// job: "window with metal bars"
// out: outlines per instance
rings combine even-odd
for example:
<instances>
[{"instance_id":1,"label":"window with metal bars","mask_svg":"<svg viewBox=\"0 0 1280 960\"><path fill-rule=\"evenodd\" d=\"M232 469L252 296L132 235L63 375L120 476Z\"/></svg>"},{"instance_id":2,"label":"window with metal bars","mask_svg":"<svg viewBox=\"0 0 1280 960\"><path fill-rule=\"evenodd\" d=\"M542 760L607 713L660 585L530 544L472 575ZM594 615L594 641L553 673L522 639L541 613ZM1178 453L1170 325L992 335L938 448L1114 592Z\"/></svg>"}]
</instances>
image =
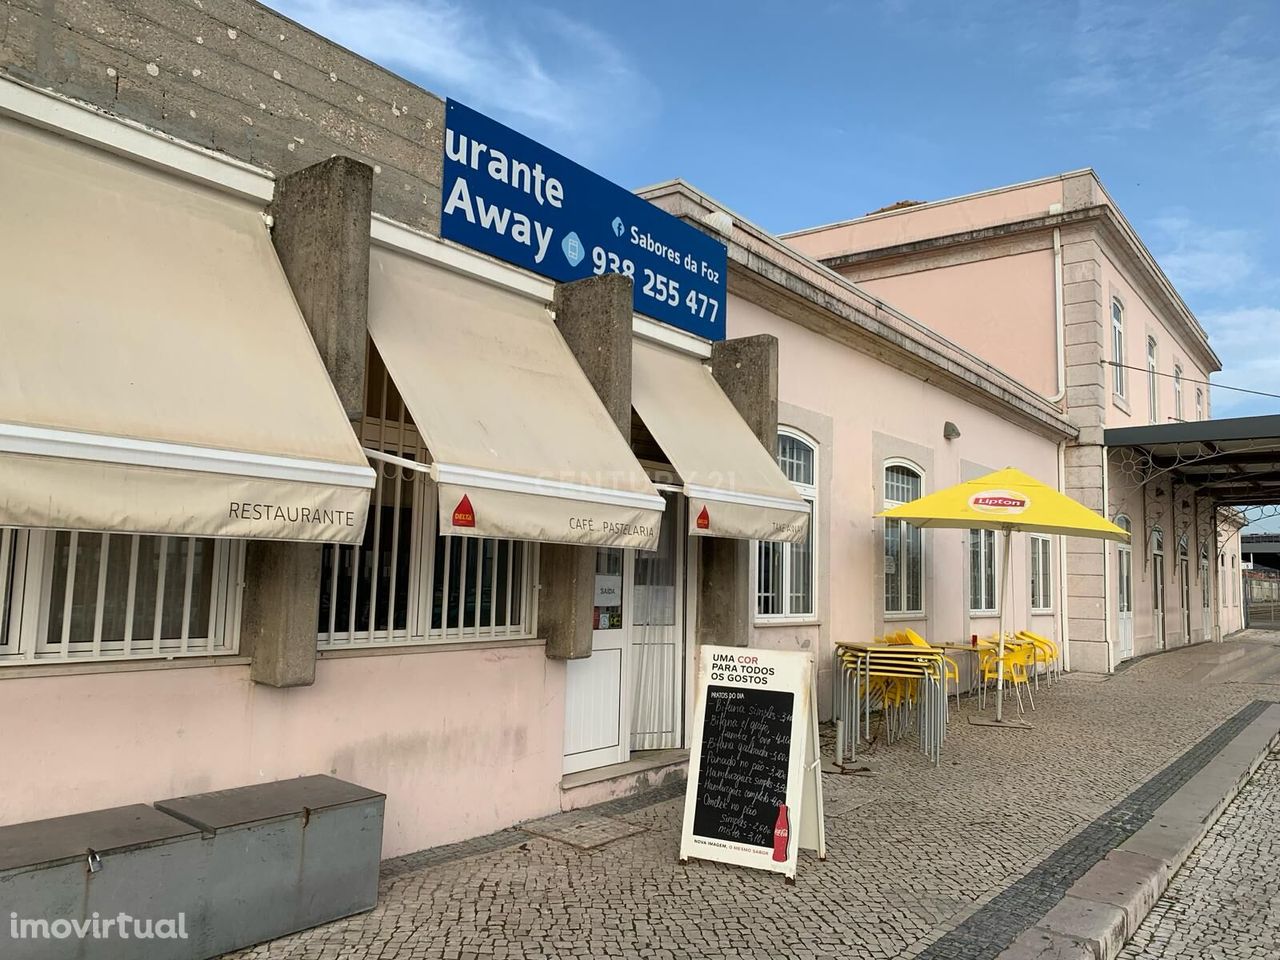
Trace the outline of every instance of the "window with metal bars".
<instances>
[{"instance_id":1,"label":"window with metal bars","mask_svg":"<svg viewBox=\"0 0 1280 960\"><path fill-rule=\"evenodd\" d=\"M757 620L809 619L816 615L816 580L815 559L817 486L816 481L817 448L814 442L792 431L780 428L778 436L777 460L784 473L808 505L810 518L809 533L804 541L797 543L762 541L758 543L756 607Z\"/></svg>"},{"instance_id":2,"label":"window with metal bars","mask_svg":"<svg viewBox=\"0 0 1280 960\"><path fill-rule=\"evenodd\" d=\"M108 660L202 656L236 653L241 549L239 542L187 537L167 537L73 531L32 531L0 529L0 664L46 661Z\"/></svg>"},{"instance_id":3,"label":"window with metal bars","mask_svg":"<svg viewBox=\"0 0 1280 960\"><path fill-rule=\"evenodd\" d=\"M435 490L425 473L388 462L376 462L378 474L363 542L357 546L326 546L323 553L318 631L318 649L329 650L481 640L530 638L536 634L533 594L537 552L535 544L506 540L438 535ZM368 349L366 412L360 426L361 444L405 460L426 463L431 459L406 407L372 343Z\"/></svg>"}]
</instances>

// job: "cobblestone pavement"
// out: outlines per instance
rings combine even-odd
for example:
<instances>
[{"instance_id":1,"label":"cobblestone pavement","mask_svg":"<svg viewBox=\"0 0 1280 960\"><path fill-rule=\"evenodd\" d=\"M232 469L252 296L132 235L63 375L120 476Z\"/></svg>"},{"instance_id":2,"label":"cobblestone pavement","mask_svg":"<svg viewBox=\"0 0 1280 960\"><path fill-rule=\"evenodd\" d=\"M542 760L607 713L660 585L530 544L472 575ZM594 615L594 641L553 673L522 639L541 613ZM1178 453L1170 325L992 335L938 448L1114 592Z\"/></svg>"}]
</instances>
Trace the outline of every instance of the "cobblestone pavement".
<instances>
[{"instance_id":1,"label":"cobblestone pavement","mask_svg":"<svg viewBox=\"0 0 1280 960\"><path fill-rule=\"evenodd\" d=\"M547 821L384 863L378 907L366 914L233 954L240 959L326 960L337 957L464 960L481 957L803 958L992 957L1018 932L1037 921L1063 878L1110 850L1175 773L1197 770L1257 700L1280 700L1280 635L1251 631L1235 642L1192 647L1133 662L1110 679L1074 675L1037 695L1032 730L997 730L964 722L978 710L967 698L951 723L940 768L934 768L909 741L872 751L873 776L824 775L829 859L823 862L804 852L795 886L776 876L699 861L677 864L682 800L674 788L607 804L558 825Z\"/></svg>"},{"instance_id":2,"label":"cobblestone pavement","mask_svg":"<svg viewBox=\"0 0 1280 960\"><path fill-rule=\"evenodd\" d=\"M1275 815L1280 805L1280 755L1273 754L1259 769L1197 847L1121 954L1118 960L1200 960L1204 958L1228 958L1232 960L1272 960L1280 955L1280 824Z\"/></svg>"}]
</instances>

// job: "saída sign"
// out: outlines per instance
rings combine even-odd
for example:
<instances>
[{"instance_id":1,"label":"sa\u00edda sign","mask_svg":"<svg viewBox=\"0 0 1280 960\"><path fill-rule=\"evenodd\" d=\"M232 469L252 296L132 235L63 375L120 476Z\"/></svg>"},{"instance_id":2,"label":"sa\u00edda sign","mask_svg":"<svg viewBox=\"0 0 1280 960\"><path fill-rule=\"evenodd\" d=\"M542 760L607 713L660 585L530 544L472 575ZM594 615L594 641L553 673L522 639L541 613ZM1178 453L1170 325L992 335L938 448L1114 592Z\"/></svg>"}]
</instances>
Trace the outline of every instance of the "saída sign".
<instances>
[{"instance_id":1,"label":"sa\u00edda sign","mask_svg":"<svg viewBox=\"0 0 1280 960\"><path fill-rule=\"evenodd\" d=\"M711 340L725 337L726 250L723 244L637 196L509 128L451 99L446 106L446 137L442 199L442 236L555 280L566 282L606 273L621 273L634 279L634 311Z\"/></svg>"}]
</instances>

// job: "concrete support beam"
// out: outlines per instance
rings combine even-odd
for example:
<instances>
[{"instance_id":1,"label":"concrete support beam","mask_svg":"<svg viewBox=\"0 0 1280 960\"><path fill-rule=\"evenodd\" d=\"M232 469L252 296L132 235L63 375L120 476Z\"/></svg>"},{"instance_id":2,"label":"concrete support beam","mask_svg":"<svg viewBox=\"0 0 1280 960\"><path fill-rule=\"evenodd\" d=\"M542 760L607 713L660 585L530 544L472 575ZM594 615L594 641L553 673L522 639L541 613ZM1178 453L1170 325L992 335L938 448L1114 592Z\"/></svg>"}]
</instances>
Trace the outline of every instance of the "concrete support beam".
<instances>
[{"instance_id":1,"label":"concrete support beam","mask_svg":"<svg viewBox=\"0 0 1280 960\"><path fill-rule=\"evenodd\" d=\"M558 328L624 438L630 441L631 409L632 280L621 275L604 275L556 286L553 303ZM539 632L546 638L546 655L553 659L579 659L591 656L592 648L596 548L561 544L544 544L540 550Z\"/></svg>"},{"instance_id":2,"label":"concrete support beam","mask_svg":"<svg viewBox=\"0 0 1280 960\"><path fill-rule=\"evenodd\" d=\"M278 180L271 209L273 243L339 397L349 418L356 423L364 412L370 241L369 237L373 171L369 166L344 156L336 156Z\"/></svg>"},{"instance_id":3,"label":"concrete support beam","mask_svg":"<svg viewBox=\"0 0 1280 960\"><path fill-rule=\"evenodd\" d=\"M556 285L553 302L557 326L604 405L625 439L630 443L631 417L633 284L631 279L620 274L605 274L575 282Z\"/></svg>"},{"instance_id":4,"label":"concrete support beam","mask_svg":"<svg viewBox=\"0 0 1280 960\"><path fill-rule=\"evenodd\" d=\"M274 245L296 298L348 417L357 421L363 413L368 304L369 230L372 193L372 169L346 157L335 157L279 179L272 208ZM242 650L253 658L250 675L255 682L278 687L306 686L314 683L322 546L314 544L253 541L247 547L241 633Z\"/></svg>"},{"instance_id":5,"label":"concrete support beam","mask_svg":"<svg viewBox=\"0 0 1280 960\"><path fill-rule=\"evenodd\" d=\"M277 687L309 686L314 683L321 579L320 575L323 544L283 543L268 541L249 541L246 547L246 570L241 623L240 652L251 657L250 677L256 683Z\"/></svg>"},{"instance_id":6,"label":"concrete support beam","mask_svg":"<svg viewBox=\"0 0 1280 960\"><path fill-rule=\"evenodd\" d=\"M748 643L752 618L750 570L752 542L726 538L700 537L701 548L699 570L697 616L697 642L729 646L744 646ZM777 435L778 340L770 334L722 341L712 346L711 369L717 382L764 447L772 454L776 451Z\"/></svg>"}]
</instances>

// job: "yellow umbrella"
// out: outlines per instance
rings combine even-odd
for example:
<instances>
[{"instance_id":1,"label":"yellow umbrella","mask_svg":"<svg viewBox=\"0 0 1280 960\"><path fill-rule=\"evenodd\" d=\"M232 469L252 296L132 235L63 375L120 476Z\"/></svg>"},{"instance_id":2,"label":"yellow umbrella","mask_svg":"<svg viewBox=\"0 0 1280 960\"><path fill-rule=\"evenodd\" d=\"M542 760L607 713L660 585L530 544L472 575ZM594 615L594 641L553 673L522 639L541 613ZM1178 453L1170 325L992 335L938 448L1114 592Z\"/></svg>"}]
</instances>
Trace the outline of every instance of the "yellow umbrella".
<instances>
[{"instance_id":1,"label":"yellow umbrella","mask_svg":"<svg viewBox=\"0 0 1280 960\"><path fill-rule=\"evenodd\" d=\"M1015 468L1010 467L956 485L882 512L879 516L906 521L920 527L935 528L990 529L1004 531L1004 561L999 591L1000 627L998 655L1001 659L997 684L997 722L1002 721L1003 663L1007 590L1006 585L1010 570L1010 539L1013 531L1067 535L1121 541L1128 541L1127 533L1092 510Z\"/></svg>"}]
</instances>

